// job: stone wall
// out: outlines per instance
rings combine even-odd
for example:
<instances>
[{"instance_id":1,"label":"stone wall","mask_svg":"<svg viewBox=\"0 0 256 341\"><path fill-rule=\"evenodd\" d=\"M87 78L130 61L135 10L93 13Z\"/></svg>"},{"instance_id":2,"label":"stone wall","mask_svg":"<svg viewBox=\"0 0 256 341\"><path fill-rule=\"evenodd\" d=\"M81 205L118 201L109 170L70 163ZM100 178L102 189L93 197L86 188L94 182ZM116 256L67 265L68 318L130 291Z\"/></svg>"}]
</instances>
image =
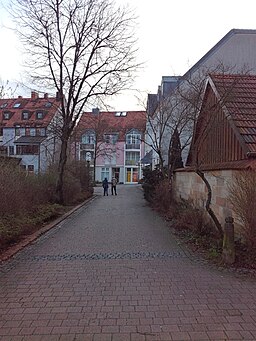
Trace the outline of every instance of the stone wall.
<instances>
[{"instance_id":1,"label":"stone wall","mask_svg":"<svg viewBox=\"0 0 256 341\"><path fill-rule=\"evenodd\" d=\"M221 170L219 171L208 171L204 173L211 186L212 190L212 202L211 207L214 212L223 226L225 221L225 217L230 216L230 215L234 216L227 198L228 196L228 185L232 180L232 178L237 171L229 170ZM175 173L174 181L175 187L176 199L182 198L188 200L192 200L195 205L200 207L204 207L207 197L207 189L204 183L200 177L194 172L182 170ZM236 229L238 232L239 226L236 222Z\"/></svg>"}]
</instances>

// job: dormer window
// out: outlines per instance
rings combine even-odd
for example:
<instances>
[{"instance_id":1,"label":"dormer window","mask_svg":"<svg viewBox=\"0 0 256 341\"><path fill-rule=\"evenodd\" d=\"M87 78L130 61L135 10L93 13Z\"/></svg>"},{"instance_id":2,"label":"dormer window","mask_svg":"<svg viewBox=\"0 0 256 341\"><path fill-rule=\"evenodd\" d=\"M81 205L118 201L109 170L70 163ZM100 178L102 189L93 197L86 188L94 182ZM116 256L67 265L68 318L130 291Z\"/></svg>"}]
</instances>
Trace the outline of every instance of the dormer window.
<instances>
[{"instance_id":1,"label":"dormer window","mask_svg":"<svg viewBox=\"0 0 256 341\"><path fill-rule=\"evenodd\" d=\"M46 104L45 102L45 107L48 108L49 108L53 105L52 104L51 102L47 102Z\"/></svg>"},{"instance_id":2,"label":"dormer window","mask_svg":"<svg viewBox=\"0 0 256 341\"><path fill-rule=\"evenodd\" d=\"M117 117L126 117L127 116L127 112L116 112L115 115Z\"/></svg>"},{"instance_id":3,"label":"dormer window","mask_svg":"<svg viewBox=\"0 0 256 341\"><path fill-rule=\"evenodd\" d=\"M93 131L87 131L82 137L82 144L95 144L96 136L95 137L95 132Z\"/></svg>"},{"instance_id":4,"label":"dormer window","mask_svg":"<svg viewBox=\"0 0 256 341\"><path fill-rule=\"evenodd\" d=\"M3 119L5 120L9 120L10 118L10 113L8 112L4 112L3 115Z\"/></svg>"},{"instance_id":5,"label":"dormer window","mask_svg":"<svg viewBox=\"0 0 256 341\"><path fill-rule=\"evenodd\" d=\"M7 103L4 103L0 105L0 109L6 108L7 107Z\"/></svg>"},{"instance_id":6,"label":"dormer window","mask_svg":"<svg viewBox=\"0 0 256 341\"><path fill-rule=\"evenodd\" d=\"M134 129L130 131L126 136L126 144L130 146L130 147L134 147L136 150L141 143L141 134L136 130Z\"/></svg>"},{"instance_id":7,"label":"dormer window","mask_svg":"<svg viewBox=\"0 0 256 341\"><path fill-rule=\"evenodd\" d=\"M19 108L21 104L22 103L15 103L13 106L13 108Z\"/></svg>"},{"instance_id":8,"label":"dormer window","mask_svg":"<svg viewBox=\"0 0 256 341\"><path fill-rule=\"evenodd\" d=\"M44 113L42 112L37 112L36 114L36 118L39 119L43 119L44 117Z\"/></svg>"},{"instance_id":9,"label":"dormer window","mask_svg":"<svg viewBox=\"0 0 256 341\"><path fill-rule=\"evenodd\" d=\"M23 112L22 115L22 119L25 120L29 119L29 113L27 112Z\"/></svg>"}]
</instances>

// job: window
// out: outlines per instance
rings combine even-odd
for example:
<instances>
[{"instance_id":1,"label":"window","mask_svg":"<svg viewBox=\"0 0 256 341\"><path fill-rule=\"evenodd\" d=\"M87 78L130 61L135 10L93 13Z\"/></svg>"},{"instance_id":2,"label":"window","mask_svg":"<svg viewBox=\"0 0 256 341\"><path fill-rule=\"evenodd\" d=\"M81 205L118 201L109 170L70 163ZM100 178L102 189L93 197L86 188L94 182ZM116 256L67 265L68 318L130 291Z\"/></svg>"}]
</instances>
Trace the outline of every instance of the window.
<instances>
[{"instance_id":1,"label":"window","mask_svg":"<svg viewBox=\"0 0 256 341\"><path fill-rule=\"evenodd\" d=\"M23 112L22 115L22 119L25 120L29 119L29 113L27 112Z\"/></svg>"},{"instance_id":2,"label":"window","mask_svg":"<svg viewBox=\"0 0 256 341\"><path fill-rule=\"evenodd\" d=\"M21 169L26 171L26 165L20 165L20 167Z\"/></svg>"},{"instance_id":3,"label":"window","mask_svg":"<svg viewBox=\"0 0 256 341\"><path fill-rule=\"evenodd\" d=\"M111 135L107 134L106 135L105 133L104 138L105 143L109 144L111 141Z\"/></svg>"},{"instance_id":4,"label":"window","mask_svg":"<svg viewBox=\"0 0 256 341\"><path fill-rule=\"evenodd\" d=\"M126 143L129 144L140 144L141 135L139 134L135 134L131 133L133 134L128 134L126 137Z\"/></svg>"},{"instance_id":5,"label":"window","mask_svg":"<svg viewBox=\"0 0 256 341\"><path fill-rule=\"evenodd\" d=\"M112 143L115 144L117 143L118 138L118 134L113 134L112 137Z\"/></svg>"},{"instance_id":6,"label":"window","mask_svg":"<svg viewBox=\"0 0 256 341\"><path fill-rule=\"evenodd\" d=\"M14 146L9 146L9 155L14 155Z\"/></svg>"},{"instance_id":7,"label":"window","mask_svg":"<svg viewBox=\"0 0 256 341\"><path fill-rule=\"evenodd\" d=\"M36 128L36 136L46 136L46 132L45 128Z\"/></svg>"},{"instance_id":8,"label":"window","mask_svg":"<svg viewBox=\"0 0 256 341\"><path fill-rule=\"evenodd\" d=\"M110 144L108 143L115 144L116 144L118 138L118 134L106 134L105 133L104 138L105 143Z\"/></svg>"},{"instance_id":9,"label":"window","mask_svg":"<svg viewBox=\"0 0 256 341\"><path fill-rule=\"evenodd\" d=\"M15 103L13 106L13 108L19 108L21 104L22 103Z\"/></svg>"},{"instance_id":10,"label":"window","mask_svg":"<svg viewBox=\"0 0 256 341\"><path fill-rule=\"evenodd\" d=\"M10 113L8 112L4 112L3 115L3 119L5 120L9 120L10 118Z\"/></svg>"},{"instance_id":11,"label":"window","mask_svg":"<svg viewBox=\"0 0 256 341\"><path fill-rule=\"evenodd\" d=\"M36 118L39 119L43 119L44 115L43 112L37 112L36 114Z\"/></svg>"},{"instance_id":12,"label":"window","mask_svg":"<svg viewBox=\"0 0 256 341\"><path fill-rule=\"evenodd\" d=\"M126 117L127 116L127 112L116 112L115 115L117 117Z\"/></svg>"},{"instance_id":13,"label":"window","mask_svg":"<svg viewBox=\"0 0 256 341\"><path fill-rule=\"evenodd\" d=\"M0 105L0 109L6 108L7 107L7 103L4 103Z\"/></svg>"},{"instance_id":14,"label":"window","mask_svg":"<svg viewBox=\"0 0 256 341\"><path fill-rule=\"evenodd\" d=\"M34 172L34 165L28 165L27 168L28 172Z\"/></svg>"},{"instance_id":15,"label":"window","mask_svg":"<svg viewBox=\"0 0 256 341\"><path fill-rule=\"evenodd\" d=\"M0 127L0 136L3 136L3 127Z\"/></svg>"},{"instance_id":16,"label":"window","mask_svg":"<svg viewBox=\"0 0 256 341\"><path fill-rule=\"evenodd\" d=\"M20 126L16 126L15 129L15 136L20 136L21 135Z\"/></svg>"},{"instance_id":17,"label":"window","mask_svg":"<svg viewBox=\"0 0 256 341\"><path fill-rule=\"evenodd\" d=\"M137 165L140 159L140 152L126 152L126 164L129 165Z\"/></svg>"},{"instance_id":18,"label":"window","mask_svg":"<svg viewBox=\"0 0 256 341\"><path fill-rule=\"evenodd\" d=\"M101 169L101 178L102 182L106 177L109 181L109 168L108 167L106 168L107 167Z\"/></svg>"},{"instance_id":19,"label":"window","mask_svg":"<svg viewBox=\"0 0 256 341\"><path fill-rule=\"evenodd\" d=\"M47 102L45 105L45 107L49 108L53 105L52 104L51 102Z\"/></svg>"},{"instance_id":20,"label":"window","mask_svg":"<svg viewBox=\"0 0 256 341\"><path fill-rule=\"evenodd\" d=\"M36 129L34 128L30 128L30 136L36 136Z\"/></svg>"},{"instance_id":21,"label":"window","mask_svg":"<svg viewBox=\"0 0 256 341\"><path fill-rule=\"evenodd\" d=\"M93 132L89 132L85 133L82 137L82 143L85 144L94 144L95 142L95 133Z\"/></svg>"},{"instance_id":22,"label":"window","mask_svg":"<svg viewBox=\"0 0 256 341\"><path fill-rule=\"evenodd\" d=\"M16 154L19 155L38 155L39 153L39 146L37 145L17 145L16 148Z\"/></svg>"}]
</instances>

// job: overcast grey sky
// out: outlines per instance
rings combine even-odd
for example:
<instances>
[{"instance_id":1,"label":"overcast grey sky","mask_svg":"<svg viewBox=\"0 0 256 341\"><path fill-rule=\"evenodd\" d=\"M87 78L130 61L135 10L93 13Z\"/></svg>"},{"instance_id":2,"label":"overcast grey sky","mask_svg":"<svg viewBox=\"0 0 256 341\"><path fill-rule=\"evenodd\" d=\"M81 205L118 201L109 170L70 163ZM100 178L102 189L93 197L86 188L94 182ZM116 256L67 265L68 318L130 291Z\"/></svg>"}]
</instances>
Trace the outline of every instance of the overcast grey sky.
<instances>
[{"instance_id":1,"label":"overcast grey sky","mask_svg":"<svg viewBox=\"0 0 256 341\"><path fill-rule=\"evenodd\" d=\"M137 102L135 95L145 99L147 93L155 93L163 75L182 75L194 64L229 31L234 28L247 29L256 29L256 0L216 0L212 2L201 0L159 0L155 1L149 0L115 0L119 4L129 3L130 7L134 8L138 19L137 29L139 42L139 60L144 61L144 68L139 73L133 88L138 90L127 92L110 101L116 110L136 110L141 107ZM22 70L18 63L21 58L20 53L17 49L18 43L13 33L5 29L4 25L9 25L5 13L1 9L0 14L0 39L1 43L0 66L0 78L5 79L18 79L22 74Z\"/></svg>"}]
</instances>

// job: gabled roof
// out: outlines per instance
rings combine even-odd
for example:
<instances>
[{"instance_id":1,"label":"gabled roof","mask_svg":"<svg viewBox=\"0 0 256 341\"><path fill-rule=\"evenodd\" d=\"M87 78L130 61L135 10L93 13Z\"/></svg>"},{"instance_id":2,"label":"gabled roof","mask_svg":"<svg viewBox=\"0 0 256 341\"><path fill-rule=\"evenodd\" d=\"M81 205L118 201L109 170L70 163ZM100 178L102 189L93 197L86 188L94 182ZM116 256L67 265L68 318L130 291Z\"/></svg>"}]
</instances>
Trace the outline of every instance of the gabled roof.
<instances>
[{"instance_id":1,"label":"gabled roof","mask_svg":"<svg viewBox=\"0 0 256 341\"><path fill-rule=\"evenodd\" d=\"M213 163L203 163L203 169L237 169L250 167L255 168L256 148L256 75L235 75L215 74L209 76L207 81L201 110L194 130L194 134L188 157L187 165L193 165L196 150L203 150L208 159L216 160L220 159L223 161L213 161ZM210 92L216 97L215 106L211 100L210 105L207 110L207 103ZM207 125L210 118L211 122L208 130L204 130L203 125ZM201 139L202 134L207 134L207 139ZM223 113L224 120L220 119L220 111ZM222 154L216 156L216 152ZM215 125L212 120L215 120ZM204 145L204 147L198 148Z\"/></svg>"},{"instance_id":2,"label":"gabled roof","mask_svg":"<svg viewBox=\"0 0 256 341\"><path fill-rule=\"evenodd\" d=\"M77 126L76 132L77 130L78 135L83 134L85 130L95 130L98 122L102 123L101 124L101 130L104 134L109 133L119 133L119 140L124 139L124 135L132 129L136 129L143 133L145 132L146 126L146 111L138 111L116 112L103 112L99 111L99 113L85 112L82 115Z\"/></svg>"},{"instance_id":3,"label":"gabled roof","mask_svg":"<svg viewBox=\"0 0 256 341\"><path fill-rule=\"evenodd\" d=\"M38 126L46 127L51 121L54 115L60 106L60 102L54 97L45 96L42 98L37 97L33 98L24 98L20 95L18 98L4 99L0 99L0 122L4 127L11 128L17 126L25 127L27 126L31 127ZM22 115L25 112L29 114L29 119L24 119ZM11 118L7 119L3 118L4 113L9 113ZM38 112L44 113L41 119L36 118Z\"/></svg>"},{"instance_id":4,"label":"gabled roof","mask_svg":"<svg viewBox=\"0 0 256 341\"><path fill-rule=\"evenodd\" d=\"M192 74L202 65L228 41L232 36L242 34L252 35L256 35L256 30L250 29L232 29L216 44L201 58L181 77L181 81L186 78L190 75Z\"/></svg>"},{"instance_id":5,"label":"gabled roof","mask_svg":"<svg viewBox=\"0 0 256 341\"><path fill-rule=\"evenodd\" d=\"M215 87L215 93L221 98L226 97L225 100L224 105L227 111L227 114L234 124L235 128L241 137L250 156L254 152L256 157L256 75L211 75L210 77Z\"/></svg>"}]
</instances>

